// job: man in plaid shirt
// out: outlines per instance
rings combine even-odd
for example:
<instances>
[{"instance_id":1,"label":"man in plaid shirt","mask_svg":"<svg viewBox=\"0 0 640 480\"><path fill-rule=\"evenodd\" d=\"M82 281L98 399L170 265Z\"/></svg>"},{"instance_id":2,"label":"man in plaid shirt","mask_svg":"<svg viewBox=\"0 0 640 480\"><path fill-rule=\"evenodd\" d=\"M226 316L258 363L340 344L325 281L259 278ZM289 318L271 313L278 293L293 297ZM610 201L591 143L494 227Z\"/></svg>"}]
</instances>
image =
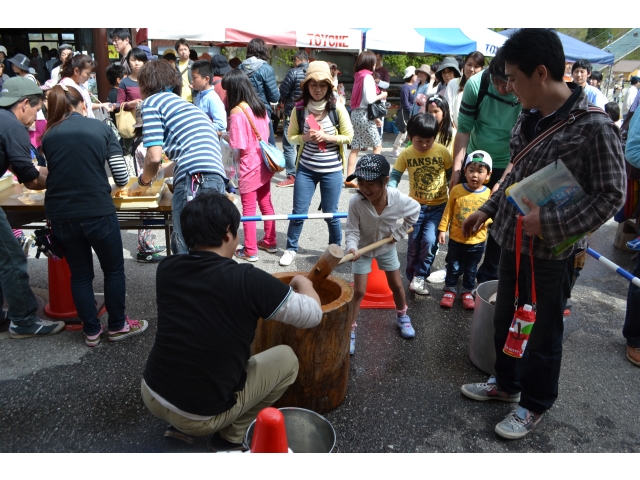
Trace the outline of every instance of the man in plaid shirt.
<instances>
[{"instance_id":1,"label":"man in plaid shirt","mask_svg":"<svg viewBox=\"0 0 640 480\"><path fill-rule=\"evenodd\" d=\"M504 438L515 439L523 437L538 423L543 413L551 407L557 398L562 351L563 313L569 295L576 253L586 248L586 237L556 256L550 250L570 237L595 231L623 206L626 177L623 152L617 127L601 112L588 112L576 119L577 115L587 110L589 105L585 92L575 84L566 84L563 80L565 62L562 45L555 31L544 29L522 29L511 36L502 47L508 91L512 91L520 100L523 110L513 130L510 146L512 160L530 143L558 123L568 118L566 125L540 142L516 163L499 190L475 213L468 217L462 226L465 235L477 230L489 217L495 221L491 231L502 248L497 297L494 314L496 361L496 375L486 383L463 385L462 394L476 400L496 400L518 403L518 407L495 427L496 433ZM506 200L505 189L558 160L562 160L586 193L586 198L569 207L539 206L527 201L530 211L523 219L524 236L520 253L515 251L516 229L518 210ZM519 296L518 305L531 304L531 256L533 257L537 300L537 316L523 359L517 359L502 352L515 311L516 254L520 255Z\"/></svg>"}]
</instances>

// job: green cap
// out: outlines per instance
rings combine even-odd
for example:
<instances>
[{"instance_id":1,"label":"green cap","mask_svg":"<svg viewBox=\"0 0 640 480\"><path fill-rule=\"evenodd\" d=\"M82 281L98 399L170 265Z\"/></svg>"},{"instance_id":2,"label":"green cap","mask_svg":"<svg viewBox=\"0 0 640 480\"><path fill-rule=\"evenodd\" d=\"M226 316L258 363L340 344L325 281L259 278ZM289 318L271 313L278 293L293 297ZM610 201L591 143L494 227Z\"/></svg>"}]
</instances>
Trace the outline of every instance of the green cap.
<instances>
[{"instance_id":1,"label":"green cap","mask_svg":"<svg viewBox=\"0 0 640 480\"><path fill-rule=\"evenodd\" d=\"M0 99L0 107L6 107L15 104L20 98L31 95L43 95L43 92L37 84L31 80L17 76L8 79L3 83Z\"/></svg>"}]
</instances>

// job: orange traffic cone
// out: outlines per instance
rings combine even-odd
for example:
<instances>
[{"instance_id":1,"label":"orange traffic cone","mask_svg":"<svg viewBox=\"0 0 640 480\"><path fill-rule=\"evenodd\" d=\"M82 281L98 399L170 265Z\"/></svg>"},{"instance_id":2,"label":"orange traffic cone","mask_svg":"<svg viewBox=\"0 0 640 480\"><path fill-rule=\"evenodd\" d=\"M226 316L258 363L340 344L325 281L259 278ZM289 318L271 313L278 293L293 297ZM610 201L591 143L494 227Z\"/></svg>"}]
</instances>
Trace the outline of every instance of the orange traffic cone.
<instances>
[{"instance_id":1,"label":"orange traffic cone","mask_svg":"<svg viewBox=\"0 0 640 480\"><path fill-rule=\"evenodd\" d=\"M49 303L45 306L44 311L48 317L58 319L65 319L77 317L76 308L72 296L70 282L71 275L67 261L63 258L58 261L48 257L48 275Z\"/></svg>"},{"instance_id":2,"label":"orange traffic cone","mask_svg":"<svg viewBox=\"0 0 640 480\"><path fill-rule=\"evenodd\" d=\"M396 308L391 289L389 288L385 273L378 268L377 262L374 257L372 261L372 270L368 277L366 292L359 308L368 309L376 308L381 309L394 309Z\"/></svg>"},{"instance_id":3,"label":"orange traffic cone","mask_svg":"<svg viewBox=\"0 0 640 480\"><path fill-rule=\"evenodd\" d=\"M252 453L289 453L284 418L283 413L271 406L260 411L257 417L253 432L251 447L250 449Z\"/></svg>"}]
</instances>

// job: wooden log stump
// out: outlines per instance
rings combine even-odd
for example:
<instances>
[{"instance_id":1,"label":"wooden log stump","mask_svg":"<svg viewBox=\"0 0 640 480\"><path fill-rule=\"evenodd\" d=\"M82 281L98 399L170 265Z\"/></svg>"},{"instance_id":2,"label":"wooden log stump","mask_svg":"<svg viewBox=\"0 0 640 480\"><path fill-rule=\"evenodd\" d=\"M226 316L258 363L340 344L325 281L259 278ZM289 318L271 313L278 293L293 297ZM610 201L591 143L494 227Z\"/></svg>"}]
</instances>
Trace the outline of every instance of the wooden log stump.
<instances>
[{"instance_id":1,"label":"wooden log stump","mask_svg":"<svg viewBox=\"0 0 640 480\"><path fill-rule=\"evenodd\" d=\"M308 409L324 415L339 406L346 397L350 356L349 345L353 291L350 285L341 278L330 276L316 289L321 300L323 315L319 325L311 329L302 330L276 321L265 322L259 319L251 354L256 354L278 345L289 345L298 357L299 371L296 381L289 387L274 406L279 407L296 407ZM272 275L288 285L295 275L306 275L307 272L281 272Z\"/></svg>"}]
</instances>

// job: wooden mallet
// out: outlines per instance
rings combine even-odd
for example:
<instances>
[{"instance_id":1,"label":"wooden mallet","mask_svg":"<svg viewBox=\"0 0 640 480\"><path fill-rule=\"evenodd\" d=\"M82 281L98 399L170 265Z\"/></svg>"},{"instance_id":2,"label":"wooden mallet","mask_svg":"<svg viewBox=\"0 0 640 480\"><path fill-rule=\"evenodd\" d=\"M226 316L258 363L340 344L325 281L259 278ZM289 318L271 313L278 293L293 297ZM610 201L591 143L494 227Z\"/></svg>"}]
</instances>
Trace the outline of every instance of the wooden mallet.
<instances>
[{"instance_id":1,"label":"wooden mallet","mask_svg":"<svg viewBox=\"0 0 640 480\"><path fill-rule=\"evenodd\" d=\"M307 278L313 282L313 287L317 292L318 288L337 266L353 259L354 254L345 255L344 251L337 244L330 244L310 271ZM359 249L358 254L366 253L395 240L392 235L379 241ZM411 233L414 229L410 228L406 233Z\"/></svg>"},{"instance_id":2,"label":"wooden mallet","mask_svg":"<svg viewBox=\"0 0 640 480\"><path fill-rule=\"evenodd\" d=\"M361 254L366 253L382 246L393 241L395 237L390 236L388 237L357 250L357 253ZM354 258L355 254L347 254L340 260L338 264L346 263L346 262L350 261ZM406 233L409 234L414 230L412 226Z\"/></svg>"}]
</instances>

